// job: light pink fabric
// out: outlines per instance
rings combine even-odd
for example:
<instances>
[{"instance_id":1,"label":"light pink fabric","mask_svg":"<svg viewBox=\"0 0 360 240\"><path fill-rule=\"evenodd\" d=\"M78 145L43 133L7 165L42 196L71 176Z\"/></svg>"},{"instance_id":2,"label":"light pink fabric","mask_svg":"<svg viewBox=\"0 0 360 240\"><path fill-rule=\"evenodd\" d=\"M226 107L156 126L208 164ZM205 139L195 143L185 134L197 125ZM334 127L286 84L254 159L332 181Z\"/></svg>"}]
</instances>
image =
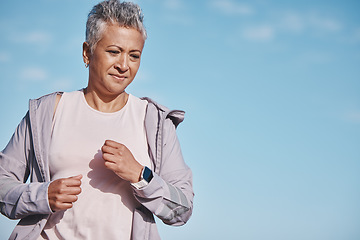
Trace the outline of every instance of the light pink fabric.
<instances>
[{"instance_id":1,"label":"light pink fabric","mask_svg":"<svg viewBox=\"0 0 360 240\"><path fill-rule=\"evenodd\" d=\"M147 102L130 95L127 103L120 111L113 113L105 113L97 111L87 104L82 91L64 93L60 101L54 118L52 136L50 147L50 168L51 180L82 174L82 192L72 208L68 210L57 212L51 216L46 225L42 235L46 234L51 239L130 239L133 210L140 205L134 198L129 182L123 180L105 167L102 157L101 148L107 138L121 143L128 147L134 156L142 165L151 166L149 157L144 125L144 121Z\"/></svg>"}]
</instances>

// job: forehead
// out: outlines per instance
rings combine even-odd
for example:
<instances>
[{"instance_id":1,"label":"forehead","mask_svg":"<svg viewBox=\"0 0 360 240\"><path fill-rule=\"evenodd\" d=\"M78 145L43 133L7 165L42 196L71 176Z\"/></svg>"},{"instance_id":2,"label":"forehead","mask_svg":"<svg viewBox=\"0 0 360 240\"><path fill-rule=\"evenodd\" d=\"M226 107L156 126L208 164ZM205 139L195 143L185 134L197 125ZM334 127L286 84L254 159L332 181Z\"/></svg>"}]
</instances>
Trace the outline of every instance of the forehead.
<instances>
[{"instance_id":1,"label":"forehead","mask_svg":"<svg viewBox=\"0 0 360 240\"><path fill-rule=\"evenodd\" d=\"M113 45L118 46L123 48L127 47L128 48L133 48L138 50L142 50L144 44L144 40L143 36L140 31L134 28L132 28L116 25L118 24L107 24L102 33L100 41L99 40L98 45L105 46Z\"/></svg>"}]
</instances>

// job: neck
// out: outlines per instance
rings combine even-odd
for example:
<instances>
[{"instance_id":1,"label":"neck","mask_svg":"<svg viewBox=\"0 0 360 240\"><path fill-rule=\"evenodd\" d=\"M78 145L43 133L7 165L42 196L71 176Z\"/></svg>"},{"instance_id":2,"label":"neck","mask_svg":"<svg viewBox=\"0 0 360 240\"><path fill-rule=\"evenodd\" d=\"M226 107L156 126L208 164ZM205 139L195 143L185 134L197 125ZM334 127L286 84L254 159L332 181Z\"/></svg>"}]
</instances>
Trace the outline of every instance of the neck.
<instances>
[{"instance_id":1,"label":"neck","mask_svg":"<svg viewBox=\"0 0 360 240\"><path fill-rule=\"evenodd\" d=\"M87 102L89 106L101 112L112 113L121 110L126 104L129 96L124 90L121 94L112 96L106 95L102 95L88 87L84 89L84 95Z\"/></svg>"}]
</instances>

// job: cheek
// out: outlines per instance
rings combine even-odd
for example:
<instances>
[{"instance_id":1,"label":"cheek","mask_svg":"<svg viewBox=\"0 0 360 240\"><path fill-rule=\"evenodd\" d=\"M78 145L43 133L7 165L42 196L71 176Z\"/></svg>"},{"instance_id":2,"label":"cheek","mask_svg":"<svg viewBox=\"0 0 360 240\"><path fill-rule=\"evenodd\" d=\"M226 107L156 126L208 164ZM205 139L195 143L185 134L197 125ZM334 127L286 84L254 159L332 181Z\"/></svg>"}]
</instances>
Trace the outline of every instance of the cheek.
<instances>
[{"instance_id":1,"label":"cheek","mask_svg":"<svg viewBox=\"0 0 360 240\"><path fill-rule=\"evenodd\" d=\"M115 60L112 58L101 55L99 56L95 56L93 60L94 60L94 64L95 64L97 69L102 70L106 70L106 68L109 68L114 65Z\"/></svg>"}]
</instances>

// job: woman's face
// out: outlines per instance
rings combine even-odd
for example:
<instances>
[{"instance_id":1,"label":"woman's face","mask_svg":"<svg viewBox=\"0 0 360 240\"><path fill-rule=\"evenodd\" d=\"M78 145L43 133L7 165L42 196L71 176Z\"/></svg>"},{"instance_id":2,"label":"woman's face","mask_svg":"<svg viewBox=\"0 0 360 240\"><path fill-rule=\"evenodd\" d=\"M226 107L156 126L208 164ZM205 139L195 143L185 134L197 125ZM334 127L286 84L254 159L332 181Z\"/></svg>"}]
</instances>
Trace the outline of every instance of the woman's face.
<instances>
[{"instance_id":1,"label":"woman's face","mask_svg":"<svg viewBox=\"0 0 360 240\"><path fill-rule=\"evenodd\" d=\"M139 68L141 56L144 44L144 40L142 34L134 28L119 27L118 25L107 25L100 40L91 55L89 47L85 42L83 53L84 61L89 63L89 85L88 87L96 91L100 94L107 96L116 96L122 93L125 89L133 80Z\"/></svg>"}]
</instances>

